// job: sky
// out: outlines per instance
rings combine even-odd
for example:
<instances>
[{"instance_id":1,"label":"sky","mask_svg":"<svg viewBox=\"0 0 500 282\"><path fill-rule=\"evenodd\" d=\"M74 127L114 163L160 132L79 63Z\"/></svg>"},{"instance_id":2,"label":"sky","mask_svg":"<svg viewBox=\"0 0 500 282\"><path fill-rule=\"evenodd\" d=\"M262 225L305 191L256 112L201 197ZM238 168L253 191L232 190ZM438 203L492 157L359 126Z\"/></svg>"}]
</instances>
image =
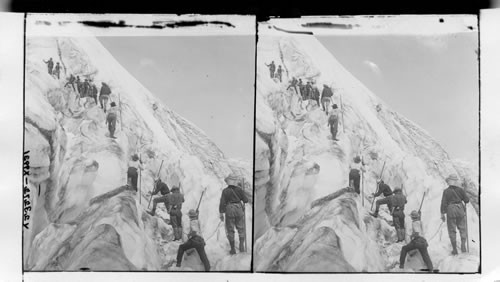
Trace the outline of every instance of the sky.
<instances>
[{"instance_id":1,"label":"sky","mask_svg":"<svg viewBox=\"0 0 500 282\"><path fill-rule=\"evenodd\" d=\"M206 133L209 138L219 147L226 157L242 159L249 161L253 160L254 102L255 36L213 36L113 37L98 37L104 46L118 61L125 68L150 91L162 100L163 104L191 122Z\"/></svg>"},{"instance_id":2,"label":"sky","mask_svg":"<svg viewBox=\"0 0 500 282\"><path fill-rule=\"evenodd\" d=\"M320 41L344 67L375 94L383 100L394 110L417 124L428 132L447 151L451 158L478 163L479 118L478 114L479 100L478 63L475 51L477 47L477 35L471 32L434 36L406 36L398 35L356 36L317 36Z\"/></svg>"}]
</instances>

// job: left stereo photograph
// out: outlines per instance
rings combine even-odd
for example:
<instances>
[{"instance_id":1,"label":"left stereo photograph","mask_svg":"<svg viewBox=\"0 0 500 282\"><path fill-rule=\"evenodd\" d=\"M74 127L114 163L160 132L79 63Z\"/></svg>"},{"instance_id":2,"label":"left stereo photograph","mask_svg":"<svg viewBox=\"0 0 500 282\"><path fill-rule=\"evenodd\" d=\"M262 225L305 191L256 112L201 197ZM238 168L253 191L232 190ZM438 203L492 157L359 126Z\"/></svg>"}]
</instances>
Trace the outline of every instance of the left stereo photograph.
<instances>
[{"instance_id":1,"label":"left stereo photograph","mask_svg":"<svg viewBox=\"0 0 500 282\"><path fill-rule=\"evenodd\" d=\"M255 16L217 16L28 14L26 18L25 53L23 214L23 271L181 271L250 272L252 268L253 165L255 50Z\"/></svg>"}]
</instances>

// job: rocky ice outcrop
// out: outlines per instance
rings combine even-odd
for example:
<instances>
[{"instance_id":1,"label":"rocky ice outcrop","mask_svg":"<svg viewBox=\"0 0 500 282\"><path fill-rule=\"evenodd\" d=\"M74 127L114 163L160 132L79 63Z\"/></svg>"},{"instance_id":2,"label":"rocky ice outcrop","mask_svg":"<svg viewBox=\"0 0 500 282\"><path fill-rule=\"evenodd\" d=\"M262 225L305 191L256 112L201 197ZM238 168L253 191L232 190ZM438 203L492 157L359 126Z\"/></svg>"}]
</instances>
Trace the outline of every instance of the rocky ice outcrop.
<instances>
[{"instance_id":1,"label":"rocky ice outcrop","mask_svg":"<svg viewBox=\"0 0 500 282\"><path fill-rule=\"evenodd\" d=\"M257 271L371 272L392 271L397 267L402 244L394 244L395 234L391 218L383 206L380 218L376 219L368 215L371 203L370 193L375 192L377 180L385 163L383 178L391 187L402 187L408 199L406 224L410 227L409 211L419 208L424 191L426 196L422 209L422 218L425 235L429 243L429 251L435 266L444 271L477 272L479 265L479 221L477 205L477 171L459 165L449 158L448 154L426 131L391 109L351 74L311 35L275 33L264 28L265 32L258 37L256 117L255 182L256 187L255 226L255 263ZM470 253L454 257L450 256L451 248L445 225L440 222L440 204L442 192L447 186L444 180L449 173L457 173L464 182L464 186L471 197L472 205L468 205L468 213ZM341 108L338 141L331 140L325 113L315 105L302 102L293 88L287 89L291 77L314 80L321 93L324 85L333 86L334 100ZM364 196L342 190L348 185L348 166L355 155L361 155L368 169L363 178ZM266 64L272 61L284 67L283 82L270 78ZM406 271L419 270L421 266L412 255L406 265ZM459 262L460 267L452 267L451 260Z\"/></svg>"},{"instance_id":2,"label":"rocky ice outcrop","mask_svg":"<svg viewBox=\"0 0 500 282\"><path fill-rule=\"evenodd\" d=\"M202 191L207 189L199 208L201 227L207 243L207 255L215 269L250 270L250 253L242 254L237 262L229 262L229 246L225 236L209 236L224 233L218 217L218 205L221 192L225 185L223 178L234 171L243 177L247 194L251 195L252 188L251 173L247 166L236 169L211 140L197 127L168 108L127 72L95 38L91 37L28 37L26 49L26 81L25 150L29 151L31 169L29 178L30 200L33 209L28 230L24 230L24 270L64 270L84 268L103 270L170 270L179 242L173 242L169 227L160 217L152 218L146 213L154 180L163 161L160 177L170 186L179 185L185 196L183 213L197 206ZM102 81L110 85L112 92L110 99L121 106L117 126L116 139L109 138L103 112L91 97L78 99L76 92L65 82L70 73L83 79L90 78L100 88ZM127 164L131 154L138 152L146 168L141 174L141 191L137 193L119 188L126 184ZM44 61L50 57L62 64L61 79L57 80L48 73ZM251 239L251 208L247 205L247 237ZM187 255L187 262L182 265L186 270L195 269L197 265L191 265ZM156 211L161 216L169 218L161 204ZM188 232L188 217L183 216L184 233Z\"/></svg>"}]
</instances>

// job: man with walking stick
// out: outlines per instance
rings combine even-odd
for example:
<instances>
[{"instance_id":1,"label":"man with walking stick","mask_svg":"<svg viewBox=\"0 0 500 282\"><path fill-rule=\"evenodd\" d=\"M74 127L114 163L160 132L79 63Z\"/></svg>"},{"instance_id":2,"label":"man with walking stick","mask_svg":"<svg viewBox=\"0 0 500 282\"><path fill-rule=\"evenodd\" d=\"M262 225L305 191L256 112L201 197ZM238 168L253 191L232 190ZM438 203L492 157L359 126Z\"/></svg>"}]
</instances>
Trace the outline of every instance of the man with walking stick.
<instances>
[{"instance_id":1,"label":"man with walking stick","mask_svg":"<svg viewBox=\"0 0 500 282\"><path fill-rule=\"evenodd\" d=\"M239 237L239 248L240 252L245 252L245 242L246 238L245 227L245 209L244 204L249 202L242 188L238 187L239 178L231 173L224 181L229 185L222 191L219 208L221 222L224 221L224 213L225 215L225 223L228 240L231 248L230 253L231 255L236 253L235 249L234 230L236 227Z\"/></svg>"},{"instance_id":2,"label":"man with walking stick","mask_svg":"<svg viewBox=\"0 0 500 282\"><path fill-rule=\"evenodd\" d=\"M458 178L456 174L452 174L446 178L446 182L450 186L443 191L441 206L441 218L443 222L447 221L448 232L452 248L452 255L457 255L456 229L459 229L461 241L461 252L468 252L468 248L466 248L468 239L467 228L466 204L470 201L463 188L458 187Z\"/></svg>"}]
</instances>

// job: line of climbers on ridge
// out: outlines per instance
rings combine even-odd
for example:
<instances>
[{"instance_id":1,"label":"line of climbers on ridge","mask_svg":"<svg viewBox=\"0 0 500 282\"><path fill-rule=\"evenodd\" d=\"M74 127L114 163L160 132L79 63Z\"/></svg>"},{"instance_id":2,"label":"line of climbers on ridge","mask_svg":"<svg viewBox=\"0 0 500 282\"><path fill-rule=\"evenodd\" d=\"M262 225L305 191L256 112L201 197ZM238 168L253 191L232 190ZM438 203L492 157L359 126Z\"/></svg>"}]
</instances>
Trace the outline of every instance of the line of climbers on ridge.
<instances>
[{"instance_id":1,"label":"line of climbers on ridge","mask_svg":"<svg viewBox=\"0 0 500 282\"><path fill-rule=\"evenodd\" d=\"M461 239L461 250L463 253L468 252L468 247L467 243L468 239L467 225L466 204L470 201L463 188L459 187L459 180L456 174L452 174L445 179L448 186L443 192L440 209L442 222L447 221L447 226L449 237L452 247L451 255L457 255L456 230L458 228ZM375 212L369 214L378 218L380 206L387 205L389 212L392 217L397 237L396 243L405 243L406 239L405 218L404 209L407 202L407 198L402 192L402 188L396 187L393 192L389 186L381 178L377 183L377 191L371 194L373 207L373 200L382 194L385 197L376 201L376 205ZM400 255L399 268L404 269L407 254L414 255L414 250L419 250L423 260L427 267L427 271L434 271L433 265L428 252L428 243L424 236L421 218L421 209L425 195L424 195L419 210L413 210L410 214L412 221L412 232L410 236L410 242L402 247ZM353 173L354 179L350 180L352 190L359 194L359 191L352 187L353 185L359 185L359 180L355 180L358 174ZM360 162L358 155L354 160ZM354 171L359 168L353 168Z\"/></svg>"},{"instance_id":2,"label":"line of climbers on ridge","mask_svg":"<svg viewBox=\"0 0 500 282\"><path fill-rule=\"evenodd\" d=\"M323 110L328 117L328 126L333 140L338 141L337 137L339 120L339 108L333 101L334 94L332 88L324 83L323 85L323 89L320 96L320 92L314 80L307 80L306 84L303 83L302 78L297 79L297 78L293 76L286 90L293 89L302 101L308 101L308 105L314 105L321 106L322 112ZM264 64L269 67L270 75L270 79L277 78L282 82L282 69L280 64L275 74L276 67L274 61L269 64Z\"/></svg>"},{"instance_id":3,"label":"line of climbers on ridge","mask_svg":"<svg viewBox=\"0 0 500 282\"><path fill-rule=\"evenodd\" d=\"M106 82L101 82L101 86L100 91L91 77L85 78L83 82L77 74L76 78L73 74L70 74L64 86L65 87L71 86L76 95L75 100L90 98L94 100L95 105L100 105L106 115L106 119L105 123L108 127L109 135L110 138L116 138L114 135L116 128L117 116L119 109L114 101L111 102L108 110L107 107L108 103L110 100L110 96L112 92L110 87ZM52 57L48 61L42 60L47 64L49 76L50 75L60 80L60 73L61 67L58 61L55 66Z\"/></svg>"},{"instance_id":4,"label":"line of climbers on ridge","mask_svg":"<svg viewBox=\"0 0 500 282\"><path fill-rule=\"evenodd\" d=\"M227 238L231 248L229 254L236 254L235 245L235 228L238 233L239 241L239 252L246 252L246 234L245 211L245 204L249 202L244 191L240 186L240 177L230 174L225 180L227 187L223 189L220 200L219 209L221 223L225 221L225 227ZM163 202L170 217L169 225L172 225L174 233L174 241L182 240L183 231L182 222L182 206L184 202L184 196L180 191L180 186L174 185L170 190L167 184L159 178L154 181L154 188L151 194L151 198L153 202L153 206L151 210L146 212L155 217L157 205ZM176 267L180 267L184 253L192 249L196 250L203 264L206 272L210 270L210 264L204 248L206 244L200 227L199 216L199 207L205 191L203 191L196 209L190 209L188 215L190 222L189 232L187 234L188 240L179 246L176 261ZM138 171L144 169L142 164L137 154L134 154L129 164L129 168L127 172L128 186L133 190L137 192L137 179ZM160 196L154 198L152 197L160 192Z\"/></svg>"}]
</instances>

